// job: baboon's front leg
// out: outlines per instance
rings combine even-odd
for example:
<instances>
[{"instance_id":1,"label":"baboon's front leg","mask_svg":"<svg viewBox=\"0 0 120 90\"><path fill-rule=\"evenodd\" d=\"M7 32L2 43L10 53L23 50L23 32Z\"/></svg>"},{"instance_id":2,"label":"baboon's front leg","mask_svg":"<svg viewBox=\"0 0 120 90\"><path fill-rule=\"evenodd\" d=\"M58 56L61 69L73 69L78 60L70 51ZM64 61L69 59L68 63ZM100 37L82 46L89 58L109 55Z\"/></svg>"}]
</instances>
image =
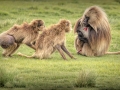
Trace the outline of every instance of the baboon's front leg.
<instances>
[{"instance_id":1,"label":"baboon's front leg","mask_svg":"<svg viewBox=\"0 0 120 90\"><path fill-rule=\"evenodd\" d=\"M68 51L64 44L64 42L61 46L62 50L70 57L75 59L72 54Z\"/></svg>"},{"instance_id":2,"label":"baboon's front leg","mask_svg":"<svg viewBox=\"0 0 120 90\"><path fill-rule=\"evenodd\" d=\"M62 50L60 45L56 45L55 47L59 52L63 58L65 60L66 60L66 56L64 54L63 50Z\"/></svg>"}]
</instances>

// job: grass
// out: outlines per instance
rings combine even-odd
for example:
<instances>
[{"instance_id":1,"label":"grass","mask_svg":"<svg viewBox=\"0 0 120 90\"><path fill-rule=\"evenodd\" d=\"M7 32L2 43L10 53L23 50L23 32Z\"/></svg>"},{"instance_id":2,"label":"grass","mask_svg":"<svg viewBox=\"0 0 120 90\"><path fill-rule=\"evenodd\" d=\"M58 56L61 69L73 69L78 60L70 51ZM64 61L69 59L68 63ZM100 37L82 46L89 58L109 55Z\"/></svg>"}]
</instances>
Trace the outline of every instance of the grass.
<instances>
[{"instance_id":1,"label":"grass","mask_svg":"<svg viewBox=\"0 0 120 90\"><path fill-rule=\"evenodd\" d=\"M97 89L106 90L119 90L120 88L120 55L105 55L101 57L87 57L79 55L77 55L74 47L74 43L75 35L73 31L68 34L66 34L67 38L66 36L67 41L66 45L69 50L77 59L75 60L68 57L68 61L64 61L57 51L53 55L52 54L50 59L38 60L40 59L30 59L18 56L16 53L20 52L28 55L32 55L34 51L30 48L24 45L21 46L12 57L8 58L2 57L2 48L0 48L0 86L1 86L0 90L7 90L10 88L13 90L27 90L25 89L34 90L88 90L99 90ZM77 19L81 17L83 13L86 8L92 5L96 5L100 6L105 9L106 12L108 16L110 22L111 28L112 39L109 51L119 51L120 49L120 37L119 39L120 31L120 11L119 13L120 5L120 1L118 0L102 0L104 1L95 0L50 0L52 1L46 0L0 0L0 33L7 30L16 23L20 24L24 22L29 22L34 19L41 19L45 21L46 27L50 26L52 24L57 23L60 19L64 18L65 19L69 19L72 23L73 27ZM85 75L86 73L91 80L95 79L95 81L91 81L89 82L94 82L96 83L92 86L93 85L88 86L78 87L75 85L77 81L81 81L80 75ZM89 80L88 78L87 80L83 80L85 81ZM95 78L92 77L95 75ZM82 73L80 74L81 71Z\"/></svg>"},{"instance_id":2,"label":"grass","mask_svg":"<svg viewBox=\"0 0 120 90\"><path fill-rule=\"evenodd\" d=\"M95 77L94 72L86 71L80 71L80 73L77 80L75 85L77 86L75 87L94 87L96 83L96 75Z\"/></svg>"}]
</instances>

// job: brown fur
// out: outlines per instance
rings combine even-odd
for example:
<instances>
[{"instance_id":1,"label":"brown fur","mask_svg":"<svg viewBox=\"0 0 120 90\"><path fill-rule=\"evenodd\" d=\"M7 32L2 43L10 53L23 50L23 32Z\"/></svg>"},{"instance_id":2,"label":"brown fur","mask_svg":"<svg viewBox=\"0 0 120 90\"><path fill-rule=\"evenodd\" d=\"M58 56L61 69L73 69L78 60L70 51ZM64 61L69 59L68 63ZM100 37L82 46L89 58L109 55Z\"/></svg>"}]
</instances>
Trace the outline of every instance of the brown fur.
<instances>
[{"instance_id":1,"label":"brown fur","mask_svg":"<svg viewBox=\"0 0 120 90\"><path fill-rule=\"evenodd\" d=\"M4 49L3 56L11 56L18 48L22 43L27 45L32 48L34 49L36 48L32 47L31 43L34 42L37 37L39 33L39 31L43 30L44 26L44 22L41 20L35 20L31 21L28 25L28 23L24 23L21 25L15 25L11 28L5 32L1 33L0 36L0 44L3 49Z\"/></svg>"},{"instance_id":2,"label":"brown fur","mask_svg":"<svg viewBox=\"0 0 120 90\"><path fill-rule=\"evenodd\" d=\"M36 50L33 56L30 56L30 57L33 57L42 59L47 58L49 58L51 54L56 50L54 49L57 49L63 58L63 59L67 59L66 58L64 54L64 52L70 56L72 58L74 58L69 52L66 48L65 45L66 41L65 43L66 39L65 41L65 33L70 31L71 27L71 25L70 21L66 20L59 20L61 21L56 24L52 25L41 33L38 37L36 41L35 46ZM26 55L19 54L19 55L24 56ZM25 56L28 58L29 56Z\"/></svg>"},{"instance_id":3,"label":"brown fur","mask_svg":"<svg viewBox=\"0 0 120 90\"><path fill-rule=\"evenodd\" d=\"M75 46L78 53L82 55L89 56L101 56L108 53L109 52L107 52L110 45L111 37L110 27L107 17L106 13L99 7L97 6L93 6L85 10L84 14L83 14L82 18L79 19L76 23L74 29L75 34L79 28L78 28L80 24L80 28L81 27L85 26L83 24L85 17L89 17L89 19L87 23L89 24L92 29L88 28L89 32L87 37L88 41L88 43L84 43L78 39L78 36L76 37L75 42ZM80 44L82 43L83 45Z\"/></svg>"}]
</instances>

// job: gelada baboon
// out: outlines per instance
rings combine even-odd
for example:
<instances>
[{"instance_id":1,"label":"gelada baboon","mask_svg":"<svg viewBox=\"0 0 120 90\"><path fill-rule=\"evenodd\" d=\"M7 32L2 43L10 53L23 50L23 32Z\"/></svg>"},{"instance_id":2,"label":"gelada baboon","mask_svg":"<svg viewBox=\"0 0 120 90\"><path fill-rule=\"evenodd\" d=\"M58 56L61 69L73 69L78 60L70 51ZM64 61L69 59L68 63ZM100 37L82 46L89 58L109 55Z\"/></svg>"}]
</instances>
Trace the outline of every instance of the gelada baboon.
<instances>
[{"instance_id":1,"label":"gelada baboon","mask_svg":"<svg viewBox=\"0 0 120 90\"><path fill-rule=\"evenodd\" d=\"M35 46L36 50L34 54L32 55L34 56L27 56L20 53L17 54L19 55L28 57L32 57L42 59L49 58L52 53L57 49L63 58L64 59L66 60L67 59L65 55L64 56L64 52L68 55L70 56L68 57L74 58L66 48L65 43L66 43L65 36L66 36L65 33L69 32L72 28L70 21L64 19L60 20L57 24L52 25L48 28L45 29L47 30L42 30L44 31L40 34L39 35L35 43Z\"/></svg>"},{"instance_id":2,"label":"gelada baboon","mask_svg":"<svg viewBox=\"0 0 120 90\"><path fill-rule=\"evenodd\" d=\"M78 53L79 54L87 56L101 56L105 54L119 54L120 52L107 52L110 45L111 38L110 25L108 21L106 13L101 8L97 6L92 6L85 10L85 11L83 15L76 23L74 28L74 32L77 33L77 36L75 40L75 46Z\"/></svg>"},{"instance_id":3,"label":"gelada baboon","mask_svg":"<svg viewBox=\"0 0 120 90\"><path fill-rule=\"evenodd\" d=\"M44 22L41 20L34 20L32 21L28 24L29 23L24 23L21 25L13 25L13 27L6 31L0 34L0 44L1 46L4 50L2 54L4 56L11 56L18 48L22 43L25 44L30 47L34 49L36 48L32 47L31 43L34 42L37 37L39 33L39 31L42 31L44 27Z\"/></svg>"}]
</instances>

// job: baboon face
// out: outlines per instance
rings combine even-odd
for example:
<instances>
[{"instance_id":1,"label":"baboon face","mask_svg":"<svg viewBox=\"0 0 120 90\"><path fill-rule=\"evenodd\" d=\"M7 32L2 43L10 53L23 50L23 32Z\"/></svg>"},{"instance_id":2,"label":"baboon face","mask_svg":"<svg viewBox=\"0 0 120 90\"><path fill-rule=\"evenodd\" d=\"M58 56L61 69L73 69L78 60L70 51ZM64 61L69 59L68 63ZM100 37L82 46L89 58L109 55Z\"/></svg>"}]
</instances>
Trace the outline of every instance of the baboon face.
<instances>
[{"instance_id":1,"label":"baboon face","mask_svg":"<svg viewBox=\"0 0 120 90\"><path fill-rule=\"evenodd\" d=\"M87 27L89 26L88 20L90 20L90 17L89 16L85 16L83 20L83 25Z\"/></svg>"},{"instance_id":2,"label":"baboon face","mask_svg":"<svg viewBox=\"0 0 120 90\"><path fill-rule=\"evenodd\" d=\"M42 31L45 26L43 21L41 20L35 20L34 22L33 20L33 25L38 31Z\"/></svg>"},{"instance_id":3,"label":"baboon face","mask_svg":"<svg viewBox=\"0 0 120 90\"><path fill-rule=\"evenodd\" d=\"M67 22L67 25L66 32L70 32L68 31L72 30L72 26L70 22Z\"/></svg>"},{"instance_id":4,"label":"baboon face","mask_svg":"<svg viewBox=\"0 0 120 90\"><path fill-rule=\"evenodd\" d=\"M65 32L70 32L68 31L72 30L72 26L70 21L69 20L65 20L64 19L60 20L60 21L59 25L60 24L63 29L64 27Z\"/></svg>"},{"instance_id":5,"label":"baboon face","mask_svg":"<svg viewBox=\"0 0 120 90\"><path fill-rule=\"evenodd\" d=\"M66 21L65 23L66 27L65 25L65 31L68 32L72 30L72 26L70 22L71 21Z\"/></svg>"}]
</instances>

